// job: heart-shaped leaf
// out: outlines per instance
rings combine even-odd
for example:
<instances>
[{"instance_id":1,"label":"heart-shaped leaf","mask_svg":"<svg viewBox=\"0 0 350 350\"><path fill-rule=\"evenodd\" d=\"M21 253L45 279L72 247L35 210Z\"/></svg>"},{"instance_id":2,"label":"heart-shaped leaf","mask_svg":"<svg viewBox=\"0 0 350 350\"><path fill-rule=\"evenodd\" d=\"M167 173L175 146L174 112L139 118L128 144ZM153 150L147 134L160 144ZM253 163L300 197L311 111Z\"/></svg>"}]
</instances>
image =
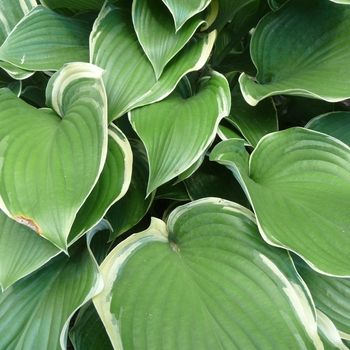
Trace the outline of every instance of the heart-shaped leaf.
<instances>
[{"instance_id":1,"label":"heart-shaped leaf","mask_svg":"<svg viewBox=\"0 0 350 350\"><path fill-rule=\"evenodd\" d=\"M350 112L333 112L324 114L314 118L305 126L306 128L324 133L332 136L340 140L350 146Z\"/></svg>"},{"instance_id":2,"label":"heart-shaped leaf","mask_svg":"<svg viewBox=\"0 0 350 350\"><path fill-rule=\"evenodd\" d=\"M95 295L101 291L103 282L99 274L98 266L86 244L85 238L70 248L70 257L62 253L46 264L40 269L17 282L10 288L0 294L0 326L1 330L0 349L50 349L54 350L65 349L66 345L69 322L75 311Z\"/></svg>"},{"instance_id":3,"label":"heart-shaped leaf","mask_svg":"<svg viewBox=\"0 0 350 350\"><path fill-rule=\"evenodd\" d=\"M191 18L180 29L175 32L175 29L171 13L165 5L162 0L133 0L132 16L135 29L139 41L148 58L152 64L157 80L161 75L165 66L184 46L190 39L200 25L205 21L198 15Z\"/></svg>"},{"instance_id":4,"label":"heart-shaped leaf","mask_svg":"<svg viewBox=\"0 0 350 350\"><path fill-rule=\"evenodd\" d=\"M268 13L258 24L253 34L250 48L252 58L258 72L255 81L243 73L239 79L243 95L249 104L255 105L261 100L268 96L282 94L319 98L328 101L340 101L349 97L350 86L347 77L350 72L350 44L348 38L348 25L350 18L350 7L337 5L331 1L307 0L296 0L288 2L277 11Z\"/></svg>"},{"instance_id":5,"label":"heart-shaped leaf","mask_svg":"<svg viewBox=\"0 0 350 350\"><path fill-rule=\"evenodd\" d=\"M47 104L54 110L44 109L38 110L19 99L7 89L0 89L0 207L7 214L19 222L28 226L63 250L67 249L67 238L77 212L93 188L104 165L107 152L107 101L102 79L102 69L87 63L75 63L67 65L53 76L49 83L47 91Z\"/></svg>"},{"instance_id":6,"label":"heart-shaped leaf","mask_svg":"<svg viewBox=\"0 0 350 350\"><path fill-rule=\"evenodd\" d=\"M131 179L133 157L131 147L128 140L125 136L114 124L110 124L108 132L108 148L106 160L104 167L94 188L78 212L73 224L68 240L70 245L75 241L83 234L97 224L103 217L112 205L124 196L129 187Z\"/></svg>"},{"instance_id":7,"label":"heart-shaped leaf","mask_svg":"<svg viewBox=\"0 0 350 350\"><path fill-rule=\"evenodd\" d=\"M47 9L41 6L36 6L16 25L0 48L0 60L5 61L15 66L25 70L58 70L66 63L76 61L88 62L89 57L88 46L90 30L89 24L73 18L68 18Z\"/></svg>"},{"instance_id":8,"label":"heart-shaped leaf","mask_svg":"<svg viewBox=\"0 0 350 350\"><path fill-rule=\"evenodd\" d=\"M211 77L206 77L201 80L195 95L185 100L177 90L166 98L159 102L136 109L130 112L130 121L146 147L150 170L147 194L159 186L180 174L194 164L207 148L215 137L218 124L222 118L228 115L230 108L230 93L227 81L221 74L213 72ZM151 130L148 125L153 125Z\"/></svg>"},{"instance_id":9,"label":"heart-shaped leaf","mask_svg":"<svg viewBox=\"0 0 350 350\"><path fill-rule=\"evenodd\" d=\"M27 227L18 223L9 217L0 210L0 255L1 259L0 274L0 284L3 291L21 278L31 273L37 269L60 252L58 248L48 241L40 238L34 231Z\"/></svg>"},{"instance_id":10,"label":"heart-shaped leaf","mask_svg":"<svg viewBox=\"0 0 350 350\"><path fill-rule=\"evenodd\" d=\"M261 234L268 243L292 250L308 262L311 267L326 274L341 276L350 276L350 268L348 262L344 257L350 256L350 220L348 203L350 194L350 148L336 139L324 134L301 128L291 128L283 131L270 134L261 139L250 158L244 147L243 140L231 140L223 141L215 147L211 154L211 159L228 166L242 186L248 197L255 212Z\"/></svg>"},{"instance_id":11,"label":"heart-shaped leaf","mask_svg":"<svg viewBox=\"0 0 350 350\"><path fill-rule=\"evenodd\" d=\"M187 20L203 10L210 4L211 0L188 0L180 5L174 0L162 0L169 10L174 20L175 24L176 31L178 31L184 24Z\"/></svg>"},{"instance_id":12,"label":"heart-shaped leaf","mask_svg":"<svg viewBox=\"0 0 350 350\"><path fill-rule=\"evenodd\" d=\"M271 349L312 348L323 348L318 336L315 310L304 283L297 274L289 256L286 251L266 245L260 236L252 214L249 210L234 203L215 198L208 198L179 207L170 214L167 224L153 217L151 225L147 230L131 236L112 251L100 267L105 283L104 291L92 299L106 328L115 349L169 349L173 350L208 349Z\"/></svg>"},{"instance_id":13,"label":"heart-shaped leaf","mask_svg":"<svg viewBox=\"0 0 350 350\"><path fill-rule=\"evenodd\" d=\"M210 54L215 40L215 31L208 35L204 35L199 38L193 38L167 66L158 82L151 64L145 55L134 31L130 11L124 8L107 5L101 12L95 23L90 38L91 55L90 61L106 71L103 77L108 97L109 121L119 118L133 108L154 102L161 99L170 94L182 77L188 72L199 69L204 65Z\"/></svg>"}]
</instances>

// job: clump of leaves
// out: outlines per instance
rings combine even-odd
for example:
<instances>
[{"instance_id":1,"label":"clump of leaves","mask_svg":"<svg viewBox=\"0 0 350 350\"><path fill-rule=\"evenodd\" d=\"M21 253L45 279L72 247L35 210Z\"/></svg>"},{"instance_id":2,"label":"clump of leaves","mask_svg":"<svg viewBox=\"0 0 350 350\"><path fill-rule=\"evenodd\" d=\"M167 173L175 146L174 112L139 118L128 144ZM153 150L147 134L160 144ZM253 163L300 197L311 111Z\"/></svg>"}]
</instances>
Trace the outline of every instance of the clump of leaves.
<instances>
[{"instance_id":1,"label":"clump of leaves","mask_svg":"<svg viewBox=\"0 0 350 350\"><path fill-rule=\"evenodd\" d=\"M0 349L65 349L68 343L76 349L292 349L348 348L350 337L350 205L350 112L343 100L350 98L349 1L313 0L192 0L182 4L169 0L104 1L100 0L0 0L0 163Z\"/></svg>"}]
</instances>

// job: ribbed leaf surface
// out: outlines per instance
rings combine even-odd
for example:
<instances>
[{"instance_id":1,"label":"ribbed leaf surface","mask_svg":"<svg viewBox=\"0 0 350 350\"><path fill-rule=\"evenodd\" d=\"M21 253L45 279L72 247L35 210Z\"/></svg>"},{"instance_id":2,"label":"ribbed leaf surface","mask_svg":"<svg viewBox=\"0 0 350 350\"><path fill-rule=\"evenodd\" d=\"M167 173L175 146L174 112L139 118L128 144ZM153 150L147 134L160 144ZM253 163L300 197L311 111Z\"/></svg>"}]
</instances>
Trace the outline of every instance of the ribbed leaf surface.
<instances>
[{"instance_id":1,"label":"ribbed leaf surface","mask_svg":"<svg viewBox=\"0 0 350 350\"><path fill-rule=\"evenodd\" d=\"M350 276L350 268L346 257L350 255L350 220L348 203L350 194L350 148L336 139L320 133L300 128L291 128L284 131L270 134L261 139L250 158L244 147L243 141L237 140L227 140L216 146L211 155L211 159L226 165L231 169L249 197L255 212L261 234L268 243L292 250L302 257L316 270L328 274L343 276Z\"/></svg>"},{"instance_id":2,"label":"ribbed leaf surface","mask_svg":"<svg viewBox=\"0 0 350 350\"><path fill-rule=\"evenodd\" d=\"M303 283L297 274L286 251L267 246L261 238L251 212L232 202L212 198L190 203L176 209L169 217L167 226L158 219L153 219L149 229L130 237L114 249L100 267L106 283L104 290L93 300L110 336L114 349L166 349L170 350L215 349L279 349L302 348L310 349L323 348L318 335L313 306Z\"/></svg>"},{"instance_id":3,"label":"ribbed leaf surface","mask_svg":"<svg viewBox=\"0 0 350 350\"><path fill-rule=\"evenodd\" d=\"M318 98L328 101L339 101L350 97L350 87L348 77L350 70L350 44L348 38L350 19L350 7L340 5L328 0L295 0L288 2L277 11L269 13L260 21L253 34L250 49L252 58L258 72L256 78L257 84L244 73L240 78L241 89L248 103L254 105L267 96L282 94L287 94Z\"/></svg>"},{"instance_id":4,"label":"ribbed leaf surface","mask_svg":"<svg viewBox=\"0 0 350 350\"><path fill-rule=\"evenodd\" d=\"M150 172L147 193L152 192L155 188L180 174L196 162L214 139L218 124L222 118L228 115L230 108L230 94L227 80L221 74L214 72L212 76L203 78L194 96L184 99L177 90L162 101L133 110L130 114L130 121L146 147L149 162Z\"/></svg>"},{"instance_id":5,"label":"ribbed leaf surface","mask_svg":"<svg viewBox=\"0 0 350 350\"><path fill-rule=\"evenodd\" d=\"M41 6L37 6L28 13L18 24L9 35L0 48L0 59L20 68L26 70L59 70L65 63L79 61L88 62L88 45L90 29L88 24L79 20L62 16Z\"/></svg>"},{"instance_id":6,"label":"ribbed leaf surface","mask_svg":"<svg viewBox=\"0 0 350 350\"><path fill-rule=\"evenodd\" d=\"M106 97L101 77L102 69L86 63L74 63L66 66L50 80L47 92L47 102L54 110L44 109L38 110L19 99L7 89L0 90L0 156L2 160L0 167L0 206L4 212L19 222L28 226L63 250L67 248L67 238L77 212L94 186L103 167L107 151L107 107Z\"/></svg>"}]
</instances>

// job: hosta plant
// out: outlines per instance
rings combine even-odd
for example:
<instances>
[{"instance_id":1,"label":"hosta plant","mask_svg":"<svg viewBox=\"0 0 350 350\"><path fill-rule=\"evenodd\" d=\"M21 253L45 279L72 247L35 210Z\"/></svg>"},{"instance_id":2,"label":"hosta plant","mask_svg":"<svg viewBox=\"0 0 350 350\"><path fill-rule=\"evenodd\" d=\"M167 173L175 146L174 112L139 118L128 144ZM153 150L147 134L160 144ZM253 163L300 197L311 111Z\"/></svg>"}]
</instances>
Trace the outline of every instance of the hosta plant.
<instances>
[{"instance_id":1,"label":"hosta plant","mask_svg":"<svg viewBox=\"0 0 350 350\"><path fill-rule=\"evenodd\" d=\"M120 350L267 349L347 349L350 344L350 109L350 1L312 0L69 0L0 0L0 349L116 349Z\"/></svg>"}]
</instances>

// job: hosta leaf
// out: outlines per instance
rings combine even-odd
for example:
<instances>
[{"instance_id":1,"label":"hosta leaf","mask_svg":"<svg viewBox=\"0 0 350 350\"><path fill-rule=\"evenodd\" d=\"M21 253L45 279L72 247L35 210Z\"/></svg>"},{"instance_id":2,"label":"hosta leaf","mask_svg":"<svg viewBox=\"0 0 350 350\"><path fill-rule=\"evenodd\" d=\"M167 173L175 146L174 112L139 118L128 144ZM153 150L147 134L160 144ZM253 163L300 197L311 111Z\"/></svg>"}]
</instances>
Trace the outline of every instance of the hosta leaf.
<instances>
[{"instance_id":1,"label":"hosta leaf","mask_svg":"<svg viewBox=\"0 0 350 350\"><path fill-rule=\"evenodd\" d=\"M257 106L254 107L247 104L240 93L232 93L231 96L232 99L230 115L226 119L233 124L253 147L255 147L260 139L267 134L278 130L278 123L276 109L272 99L267 99L263 101Z\"/></svg>"},{"instance_id":2,"label":"hosta leaf","mask_svg":"<svg viewBox=\"0 0 350 350\"><path fill-rule=\"evenodd\" d=\"M18 24L9 35L0 48L0 60L8 62L15 66L25 70L58 70L66 63L76 61L88 62L89 56L88 45L90 29L88 24L79 20L62 16L41 6L37 6L28 13Z\"/></svg>"},{"instance_id":3,"label":"hosta leaf","mask_svg":"<svg viewBox=\"0 0 350 350\"><path fill-rule=\"evenodd\" d=\"M230 94L227 81L221 74L213 72L211 77L206 77L201 80L196 94L190 98L184 99L176 90L162 101L130 111L130 121L146 147L150 170L147 194L159 186L180 174L194 164L207 148L215 137L218 124L222 118L228 115L230 108ZM153 125L151 130L148 125Z\"/></svg>"},{"instance_id":4,"label":"hosta leaf","mask_svg":"<svg viewBox=\"0 0 350 350\"><path fill-rule=\"evenodd\" d=\"M348 201L350 193L350 148L343 143L327 135L301 128L291 128L284 131L273 133L263 137L250 157L244 148L243 142L239 140L227 140L216 146L211 154L211 158L229 167L243 187L250 200L256 215L260 231L265 240L270 244L289 249L305 259L311 267L325 274L343 276L350 276L350 267L345 257L350 255L350 218L348 208Z\"/></svg>"},{"instance_id":5,"label":"hosta leaf","mask_svg":"<svg viewBox=\"0 0 350 350\"><path fill-rule=\"evenodd\" d=\"M309 129L325 133L334 137L340 140L350 146L350 112L332 112L316 117L309 122L305 127Z\"/></svg>"},{"instance_id":6,"label":"hosta leaf","mask_svg":"<svg viewBox=\"0 0 350 350\"><path fill-rule=\"evenodd\" d=\"M148 58L152 64L157 80L158 80L166 65L183 47L190 39L200 25L205 21L198 15L190 18L176 33L171 13L165 5L162 0L133 0L132 16L135 29L139 41Z\"/></svg>"},{"instance_id":7,"label":"hosta leaf","mask_svg":"<svg viewBox=\"0 0 350 350\"><path fill-rule=\"evenodd\" d=\"M114 347L118 349L250 349L259 348L264 349L323 348L317 333L314 308L305 285L296 272L287 252L267 245L261 238L251 212L237 204L219 199L209 198L179 207L170 214L167 225L158 219L153 219L150 228L130 237L115 248L101 265L101 272L105 281L105 289L93 301L104 324Z\"/></svg>"},{"instance_id":8,"label":"hosta leaf","mask_svg":"<svg viewBox=\"0 0 350 350\"><path fill-rule=\"evenodd\" d=\"M70 338L75 350L97 350L95 349L111 350L113 349L108 336L106 332L105 328L92 302L89 302L82 307L78 315L73 327L69 333Z\"/></svg>"},{"instance_id":9,"label":"hosta leaf","mask_svg":"<svg viewBox=\"0 0 350 350\"><path fill-rule=\"evenodd\" d=\"M350 0L329 0L331 1L338 4L350 4Z\"/></svg>"},{"instance_id":10,"label":"hosta leaf","mask_svg":"<svg viewBox=\"0 0 350 350\"><path fill-rule=\"evenodd\" d=\"M130 185L132 170L132 151L128 140L122 132L114 125L110 124L108 132L108 149L106 161L97 183L92 191L77 214L69 236L69 242L70 244L79 238L80 236L98 223L106 213L109 208L116 202L125 195Z\"/></svg>"},{"instance_id":11,"label":"hosta leaf","mask_svg":"<svg viewBox=\"0 0 350 350\"><path fill-rule=\"evenodd\" d=\"M27 227L18 223L10 218L0 210L0 255L1 259L0 276L0 283L2 290L6 289L19 279L29 274L37 269L61 251L59 249L48 241L40 238L34 231Z\"/></svg>"},{"instance_id":12,"label":"hosta leaf","mask_svg":"<svg viewBox=\"0 0 350 350\"><path fill-rule=\"evenodd\" d=\"M81 11L85 10L94 9L100 10L103 5L105 1L106 0L40 0L40 3L51 10L59 8L71 8L76 9Z\"/></svg>"},{"instance_id":13,"label":"hosta leaf","mask_svg":"<svg viewBox=\"0 0 350 350\"><path fill-rule=\"evenodd\" d=\"M174 19L175 25L176 30L179 30L187 20L203 10L210 4L211 0L190 0L182 3L181 6L174 0L162 0L169 10Z\"/></svg>"},{"instance_id":14,"label":"hosta leaf","mask_svg":"<svg viewBox=\"0 0 350 350\"><path fill-rule=\"evenodd\" d=\"M348 39L348 32L350 17L350 7L338 5L330 1L308 0L289 1L277 11L269 13L260 21L253 34L250 49L253 61L258 71L255 82L245 74L241 75L240 82L243 95L249 104L254 105L267 96L282 94L319 98L328 101L339 101L350 97L349 91L350 87L347 77L350 72L350 45Z\"/></svg>"},{"instance_id":15,"label":"hosta leaf","mask_svg":"<svg viewBox=\"0 0 350 350\"><path fill-rule=\"evenodd\" d=\"M170 94L180 80L186 73L200 69L205 63L209 56L215 40L215 32L197 38L193 38L167 66L159 80L156 79L153 68L142 49L139 43L133 27L130 10L109 5L102 10L94 25L90 40L91 62L106 70L103 77L108 97L109 121L115 120L133 108L154 102L161 99Z\"/></svg>"},{"instance_id":16,"label":"hosta leaf","mask_svg":"<svg viewBox=\"0 0 350 350\"><path fill-rule=\"evenodd\" d=\"M324 314L318 310L317 311L317 320L319 333L323 343L325 349L335 349L348 350L348 347L345 346L340 337L338 331L330 319Z\"/></svg>"},{"instance_id":17,"label":"hosta leaf","mask_svg":"<svg viewBox=\"0 0 350 350\"><path fill-rule=\"evenodd\" d=\"M350 307L349 303L350 297L350 278L341 278L322 275L314 271L299 258L295 258L295 264L299 273L307 285L312 295L316 308L318 309L328 316L337 328L343 338L350 340L350 321L349 317L350 313Z\"/></svg>"},{"instance_id":18,"label":"hosta leaf","mask_svg":"<svg viewBox=\"0 0 350 350\"><path fill-rule=\"evenodd\" d=\"M152 202L154 196L150 196L145 199L147 190L148 170L147 156L142 143L139 141L131 140L131 143L134 159L132 167L132 176L130 185L124 197L122 198L112 206L106 214L106 218L112 226L113 230L111 233L111 239L115 238L128 230L138 223L147 212Z\"/></svg>"},{"instance_id":19,"label":"hosta leaf","mask_svg":"<svg viewBox=\"0 0 350 350\"><path fill-rule=\"evenodd\" d=\"M53 259L37 271L15 283L12 287L0 294L0 326L1 330L0 349L60 349L65 347L69 322L76 310L100 291L103 283L100 277L97 264L86 246L86 240L82 240L70 248L70 257L62 253Z\"/></svg>"},{"instance_id":20,"label":"hosta leaf","mask_svg":"<svg viewBox=\"0 0 350 350\"><path fill-rule=\"evenodd\" d=\"M67 65L53 76L49 83L47 91L47 103L54 110L44 109L38 110L22 101L5 88L0 91L0 207L7 214L19 222L28 226L63 250L67 248L67 238L77 212L94 186L103 167L107 151L107 102L101 76L103 71L96 66L86 63L75 63Z\"/></svg>"},{"instance_id":21,"label":"hosta leaf","mask_svg":"<svg viewBox=\"0 0 350 350\"><path fill-rule=\"evenodd\" d=\"M0 0L1 15L0 16L0 44L2 44L12 30L23 17L32 9L37 6L36 0L14 0L10 1L6 0Z\"/></svg>"}]
</instances>

